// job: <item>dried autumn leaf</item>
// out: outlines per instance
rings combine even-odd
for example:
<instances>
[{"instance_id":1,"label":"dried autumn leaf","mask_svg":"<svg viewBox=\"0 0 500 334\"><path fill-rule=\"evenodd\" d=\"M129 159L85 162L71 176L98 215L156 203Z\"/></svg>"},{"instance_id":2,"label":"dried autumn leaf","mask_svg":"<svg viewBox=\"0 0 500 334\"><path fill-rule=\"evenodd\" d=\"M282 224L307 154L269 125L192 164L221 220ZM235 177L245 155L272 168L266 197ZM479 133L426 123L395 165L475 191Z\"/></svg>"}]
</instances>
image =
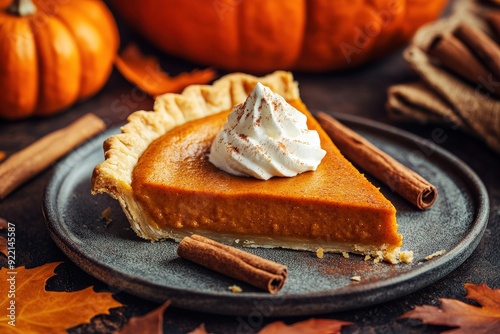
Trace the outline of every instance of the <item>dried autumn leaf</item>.
<instances>
[{"instance_id":1,"label":"dried autumn leaf","mask_svg":"<svg viewBox=\"0 0 500 334\"><path fill-rule=\"evenodd\" d=\"M146 333L151 334L155 333L162 334L163 332L163 314L166 308L170 305L170 301L167 301L159 307L148 313L144 315L140 316L132 317L121 330L117 331L116 334L127 334Z\"/></svg>"},{"instance_id":2,"label":"dried autumn leaf","mask_svg":"<svg viewBox=\"0 0 500 334\"><path fill-rule=\"evenodd\" d=\"M8 224L7 220L4 219L0 217L0 230L7 229L8 225Z\"/></svg>"},{"instance_id":3,"label":"dried autumn leaf","mask_svg":"<svg viewBox=\"0 0 500 334\"><path fill-rule=\"evenodd\" d=\"M30 269L19 267L12 269L2 268L0 272L2 279L7 279L10 284L0 284L0 309L8 310L14 302L15 311L0 312L0 333L20 333L24 334L39 333L59 333L66 332L66 328L89 322L96 314L109 314L108 309L123 306L119 302L113 299L111 293L97 293L91 287L75 292L45 291L46 280L54 275L54 270L61 262L51 263ZM14 321L11 315L15 315L15 326L9 325L9 321ZM15 290L13 297L11 290ZM12 285L16 289L11 289Z\"/></svg>"},{"instance_id":4,"label":"dried autumn leaf","mask_svg":"<svg viewBox=\"0 0 500 334\"><path fill-rule=\"evenodd\" d=\"M208 334L205 328L205 324L203 323L196 328L188 333L186 334Z\"/></svg>"},{"instance_id":5,"label":"dried autumn leaf","mask_svg":"<svg viewBox=\"0 0 500 334\"><path fill-rule=\"evenodd\" d=\"M475 334L500 333L500 289L491 289L485 284L478 285L466 283L465 285L467 292L467 298L474 300L480 304L480 307L471 305L454 299L440 299L441 303L439 307L425 305L423 306L417 306L414 310L407 312L400 317L403 318L420 318L424 324L459 327L445 332L449 334L464 334L473 333Z\"/></svg>"},{"instance_id":6,"label":"dried autumn leaf","mask_svg":"<svg viewBox=\"0 0 500 334\"><path fill-rule=\"evenodd\" d=\"M0 236L0 253L4 254L6 257L8 256L7 241L3 236ZM8 223L6 219L0 218L0 230L2 230L7 229L8 225Z\"/></svg>"},{"instance_id":7,"label":"dried autumn leaf","mask_svg":"<svg viewBox=\"0 0 500 334\"><path fill-rule=\"evenodd\" d=\"M311 318L311 319L295 323L291 325L287 325L280 321L274 322L266 326L259 331L258 334L309 334L307 333L316 334L333 334L340 333L341 328L344 326L352 325L352 323L338 320L330 319L319 319Z\"/></svg>"},{"instance_id":8,"label":"dried autumn leaf","mask_svg":"<svg viewBox=\"0 0 500 334\"><path fill-rule=\"evenodd\" d=\"M0 253L4 254L7 258L8 257L7 240L2 236L0 236Z\"/></svg>"},{"instance_id":9,"label":"dried autumn leaf","mask_svg":"<svg viewBox=\"0 0 500 334\"><path fill-rule=\"evenodd\" d=\"M205 84L213 80L217 74L211 69L197 70L187 73L182 73L176 76L172 77L162 70L156 57L143 55L136 44L129 44L116 59L115 64L117 68L124 77L131 82L136 85L148 94L154 97L166 93L177 93L186 87L193 84Z\"/></svg>"}]
</instances>

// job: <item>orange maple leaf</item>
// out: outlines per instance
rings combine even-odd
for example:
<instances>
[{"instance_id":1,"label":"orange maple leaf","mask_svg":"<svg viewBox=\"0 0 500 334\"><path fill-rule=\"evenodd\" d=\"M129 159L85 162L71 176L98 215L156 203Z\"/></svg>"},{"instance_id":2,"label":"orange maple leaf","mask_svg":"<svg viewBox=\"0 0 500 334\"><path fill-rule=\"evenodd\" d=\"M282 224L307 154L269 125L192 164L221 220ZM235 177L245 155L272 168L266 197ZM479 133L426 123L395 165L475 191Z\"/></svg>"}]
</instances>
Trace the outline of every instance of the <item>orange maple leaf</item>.
<instances>
[{"instance_id":1,"label":"orange maple leaf","mask_svg":"<svg viewBox=\"0 0 500 334\"><path fill-rule=\"evenodd\" d=\"M342 326L352 325L352 323L333 319L312 319L295 323L291 325L287 325L280 321L274 322L261 329L257 334L335 334L340 333ZM136 317L132 317L126 325L120 330L114 333L117 334L153 333L161 334L163 326L163 315L166 308L170 305L170 301L166 301L163 305L142 316ZM203 323L196 328L189 332L189 334L208 334Z\"/></svg>"},{"instance_id":2,"label":"orange maple leaf","mask_svg":"<svg viewBox=\"0 0 500 334\"><path fill-rule=\"evenodd\" d=\"M4 254L7 258L8 254L7 239L2 236L0 236L0 253ZM0 230L4 230L8 228L8 223L5 219L1 218L0 219Z\"/></svg>"},{"instance_id":3,"label":"orange maple leaf","mask_svg":"<svg viewBox=\"0 0 500 334\"><path fill-rule=\"evenodd\" d=\"M6 219L0 217L0 230L3 230L8 228L8 224L7 220L4 220Z\"/></svg>"},{"instance_id":4,"label":"orange maple leaf","mask_svg":"<svg viewBox=\"0 0 500 334\"><path fill-rule=\"evenodd\" d=\"M170 305L170 301L167 300L166 302L157 308L150 312L142 316L137 316L133 317L126 323L124 327L115 333L118 334L130 334L143 333L154 334L152 333L163 334L163 314L166 308Z\"/></svg>"},{"instance_id":5,"label":"orange maple leaf","mask_svg":"<svg viewBox=\"0 0 500 334\"><path fill-rule=\"evenodd\" d=\"M312 318L307 320L298 322L291 325L287 325L280 321L274 322L266 326L259 331L258 334L329 334L335 334L340 333L342 326L352 325L352 323L338 320L330 319L318 319Z\"/></svg>"},{"instance_id":6,"label":"orange maple leaf","mask_svg":"<svg viewBox=\"0 0 500 334\"><path fill-rule=\"evenodd\" d=\"M8 256L7 239L6 239L2 236L0 236L0 253L4 254L7 258Z\"/></svg>"},{"instance_id":7,"label":"orange maple leaf","mask_svg":"<svg viewBox=\"0 0 500 334\"><path fill-rule=\"evenodd\" d=\"M467 293L466 297L480 303L480 307L471 305L457 300L443 298L439 307L426 305L422 306L417 306L414 310L407 312L400 317L402 318L419 318L425 324L453 327L458 327L442 333L455 334L475 333L474 334L500 333L500 289L491 289L485 284L478 285L466 283L465 286Z\"/></svg>"},{"instance_id":8,"label":"orange maple leaf","mask_svg":"<svg viewBox=\"0 0 500 334\"><path fill-rule=\"evenodd\" d=\"M205 324L203 323L196 328L188 333L186 334L208 334L207 330L206 332Z\"/></svg>"},{"instance_id":9,"label":"orange maple leaf","mask_svg":"<svg viewBox=\"0 0 500 334\"><path fill-rule=\"evenodd\" d=\"M156 57L143 55L137 46L133 43L128 45L117 57L115 61L115 65L120 72L127 80L136 85L146 93L154 97L166 93L177 93L186 87L193 84L205 84L213 80L217 74L211 69L197 70L187 73L182 73L176 76L172 77L162 70Z\"/></svg>"},{"instance_id":10,"label":"orange maple leaf","mask_svg":"<svg viewBox=\"0 0 500 334\"><path fill-rule=\"evenodd\" d=\"M89 322L96 314L109 314L109 309L123 305L119 302L113 299L111 293L97 293L90 287L76 292L67 292L45 291L46 280L54 275L54 270L62 262L56 262L29 269L23 266L12 269L4 268L0 269L0 276L2 280L0 287L0 309L4 311L0 312L0 333L20 333L24 334L37 333L61 333L66 332L66 328ZM5 280L9 284L4 284Z\"/></svg>"}]
</instances>

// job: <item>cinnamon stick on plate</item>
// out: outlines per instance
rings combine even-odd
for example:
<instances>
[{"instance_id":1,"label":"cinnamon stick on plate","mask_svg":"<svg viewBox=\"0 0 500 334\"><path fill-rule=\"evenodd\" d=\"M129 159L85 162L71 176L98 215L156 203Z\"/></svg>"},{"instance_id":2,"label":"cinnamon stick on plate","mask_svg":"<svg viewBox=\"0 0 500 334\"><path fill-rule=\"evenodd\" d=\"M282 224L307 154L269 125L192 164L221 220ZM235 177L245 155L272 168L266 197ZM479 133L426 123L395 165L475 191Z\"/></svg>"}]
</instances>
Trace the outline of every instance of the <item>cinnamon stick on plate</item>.
<instances>
[{"instance_id":1,"label":"cinnamon stick on plate","mask_svg":"<svg viewBox=\"0 0 500 334\"><path fill-rule=\"evenodd\" d=\"M180 243L177 250L177 254L181 257L233 278L243 281L273 294L278 292L283 286L287 277L287 267L281 264L265 259L230 246L224 245L205 237L196 234L184 238Z\"/></svg>"},{"instance_id":2,"label":"cinnamon stick on plate","mask_svg":"<svg viewBox=\"0 0 500 334\"><path fill-rule=\"evenodd\" d=\"M0 198L1 200L20 185L46 168L55 161L85 141L106 128L105 122L93 114L86 114L71 124L61 129L55 131L43 137L32 144L11 156L0 165Z\"/></svg>"},{"instance_id":3,"label":"cinnamon stick on plate","mask_svg":"<svg viewBox=\"0 0 500 334\"><path fill-rule=\"evenodd\" d=\"M357 165L388 186L394 191L419 208L423 210L428 208L435 202L437 195L437 189L421 176L400 163L379 149L367 140L339 122L328 114L319 111L316 117L323 128L343 154L352 162Z\"/></svg>"}]
</instances>

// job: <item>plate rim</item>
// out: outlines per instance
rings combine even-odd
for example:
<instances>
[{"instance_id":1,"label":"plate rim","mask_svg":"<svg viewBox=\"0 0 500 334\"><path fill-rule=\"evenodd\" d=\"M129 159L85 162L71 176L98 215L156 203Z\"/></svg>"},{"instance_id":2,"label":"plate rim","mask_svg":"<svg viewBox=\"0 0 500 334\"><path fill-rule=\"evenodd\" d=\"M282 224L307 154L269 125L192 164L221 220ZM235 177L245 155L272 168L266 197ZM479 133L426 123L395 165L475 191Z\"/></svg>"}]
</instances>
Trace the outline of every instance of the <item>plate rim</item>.
<instances>
[{"instance_id":1,"label":"plate rim","mask_svg":"<svg viewBox=\"0 0 500 334\"><path fill-rule=\"evenodd\" d=\"M476 248L486 227L489 216L489 199L486 188L475 172L459 158L443 148L428 140L402 129L370 119L354 115L334 112L328 113L350 127L354 125L356 131L360 127L404 140L406 144L424 146L433 150L437 160L453 165L460 173L467 176L465 182L472 196L476 209L467 234L443 255L396 277L390 277L382 282L378 281L359 285L350 285L339 289L300 293L292 293L272 295L254 292L248 292L244 294L236 294L229 292L202 292L162 285L119 272L113 267L105 263L96 262L89 256L79 253L74 243L68 243L57 227L56 208L53 194L57 194L65 178L71 171L71 161L75 153L98 144L102 148L102 142L112 133L116 132L119 126L107 130L83 144L58 162L54 169L46 186L43 199L43 212L45 223L50 235L57 245L69 259L90 275L110 285L141 298L161 302L166 299L153 292L161 289L163 295L169 295L173 305L185 309L225 315L248 315L256 308L241 306L245 301L272 302L282 298L287 307L280 305L281 310L275 310L272 316L297 316L342 311L368 306L388 301L416 291L442 278L454 270L468 258ZM194 297L205 299L224 300L227 311L222 311L213 308L213 304L193 303ZM370 302L361 303L357 302L346 303L343 297L362 295L369 292L376 297ZM150 289L153 294L149 296L135 293L137 287ZM342 299L343 306L329 307L335 298ZM401 290L401 284L413 283L414 288ZM104 278L106 271L115 273L115 279ZM296 302L305 303L308 307L297 307ZM420 279L424 276L433 276L430 280ZM431 275L439 270L440 275ZM124 278L127 282L121 282ZM381 294L380 290L386 290Z\"/></svg>"}]
</instances>

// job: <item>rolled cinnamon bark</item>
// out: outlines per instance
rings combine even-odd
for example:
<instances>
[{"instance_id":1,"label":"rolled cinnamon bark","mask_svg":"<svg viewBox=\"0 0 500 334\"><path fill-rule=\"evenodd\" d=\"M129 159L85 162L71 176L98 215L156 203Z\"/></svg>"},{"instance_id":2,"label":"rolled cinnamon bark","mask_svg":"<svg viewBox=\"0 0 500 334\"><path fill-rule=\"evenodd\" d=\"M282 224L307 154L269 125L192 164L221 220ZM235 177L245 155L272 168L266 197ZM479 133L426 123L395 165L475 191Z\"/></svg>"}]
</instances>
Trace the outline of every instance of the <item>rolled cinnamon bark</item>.
<instances>
[{"instance_id":1,"label":"rolled cinnamon bark","mask_svg":"<svg viewBox=\"0 0 500 334\"><path fill-rule=\"evenodd\" d=\"M319 112L316 117L325 131L331 138L340 151L352 162L388 186L394 191L413 204L422 210L429 208L435 201L437 197L437 189L420 175L406 167L384 152L379 149L367 140L352 130L343 125L331 116L323 112Z\"/></svg>"},{"instance_id":2,"label":"rolled cinnamon bark","mask_svg":"<svg viewBox=\"0 0 500 334\"><path fill-rule=\"evenodd\" d=\"M237 279L274 294L278 292L283 286L287 277L287 267L281 264L265 259L230 246L224 245L205 237L198 235L193 235L184 238L180 243L177 250L177 254L181 257L233 278Z\"/></svg>"},{"instance_id":3,"label":"rolled cinnamon bark","mask_svg":"<svg viewBox=\"0 0 500 334\"><path fill-rule=\"evenodd\" d=\"M488 35L481 30L470 25L464 24L460 24L454 29L453 34L474 54L491 73L495 78L500 79L500 48L496 42L491 39Z\"/></svg>"},{"instance_id":4,"label":"rolled cinnamon bark","mask_svg":"<svg viewBox=\"0 0 500 334\"><path fill-rule=\"evenodd\" d=\"M451 34L445 33L447 34L438 35L431 43L427 51L428 55L438 60L440 66L454 73L467 80L474 85L482 86L486 81L487 83L491 73L458 38ZM491 92L496 96L500 96L500 91L496 91Z\"/></svg>"},{"instance_id":5,"label":"rolled cinnamon bark","mask_svg":"<svg viewBox=\"0 0 500 334\"><path fill-rule=\"evenodd\" d=\"M0 198L1 200L20 185L46 168L55 161L85 141L106 128L105 122L93 114L86 114L71 124L66 127L53 132L43 137L27 147L12 155L0 165Z\"/></svg>"},{"instance_id":6,"label":"rolled cinnamon bark","mask_svg":"<svg viewBox=\"0 0 500 334\"><path fill-rule=\"evenodd\" d=\"M486 22L493 33L497 41L500 41L500 13L495 12L486 14L485 18Z\"/></svg>"}]
</instances>

